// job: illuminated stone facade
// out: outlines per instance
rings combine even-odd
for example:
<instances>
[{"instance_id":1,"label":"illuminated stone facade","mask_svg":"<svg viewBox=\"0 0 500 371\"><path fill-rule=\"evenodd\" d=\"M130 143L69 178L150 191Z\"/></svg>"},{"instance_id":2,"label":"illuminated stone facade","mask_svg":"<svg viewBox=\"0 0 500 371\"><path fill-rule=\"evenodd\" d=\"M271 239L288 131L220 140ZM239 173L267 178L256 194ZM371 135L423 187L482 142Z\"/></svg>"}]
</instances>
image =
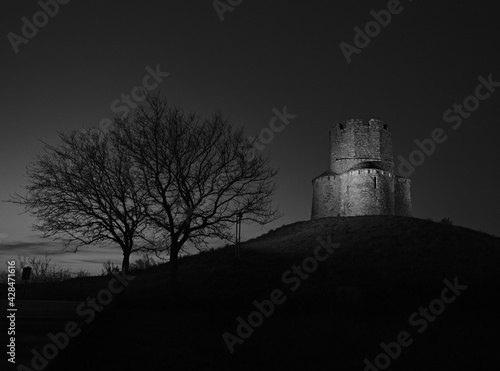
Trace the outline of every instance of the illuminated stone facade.
<instances>
[{"instance_id":1,"label":"illuminated stone facade","mask_svg":"<svg viewBox=\"0 0 500 371\"><path fill-rule=\"evenodd\" d=\"M394 172L394 166L392 148L392 140L388 125L373 119L365 123L359 119L348 120L345 124L338 123L332 126L330 133L330 168L324 173L312 180L313 186L312 219L335 216L378 215L398 215L411 216L411 181L407 178L397 176Z\"/></svg>"}]
</instances>

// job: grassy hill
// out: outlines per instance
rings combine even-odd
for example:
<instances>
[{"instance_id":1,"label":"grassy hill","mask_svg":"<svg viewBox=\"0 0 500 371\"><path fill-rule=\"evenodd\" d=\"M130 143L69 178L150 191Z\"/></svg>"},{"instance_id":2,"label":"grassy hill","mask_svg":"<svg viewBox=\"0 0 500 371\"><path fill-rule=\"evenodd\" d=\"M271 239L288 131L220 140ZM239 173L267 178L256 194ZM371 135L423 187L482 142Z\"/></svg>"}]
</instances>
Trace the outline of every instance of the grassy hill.
<instances>
[{"instance_id":1,"label":"grassy hill","mask_svg":"<svg viewBox=\"0 0 500 371\"><path fill-rule=\"evenodd\" d=\"M384 362L380 343L393 343L404 330L413 341L407 346L401 346L400 355L389 358L391 370L437 370L458 369L477 370L488 369L489 361L495 361L499 326L497 291L499 280L500 238L460 227L413 218L385 216L328 218L286 225L241 245L241 258L236 260L232 246L181 259L179 268L181 297L172 297L168 290L168 266L164 265L137 273L127 288L93 321L84 334L73 339L68 349L55 360L52 370L140 370L268 370L275 369L302 370L365 370L364 360ZM110 277L95 277L69 281L37 289L37 298L83 300L107 286ZM248 315L257 310L254 301L260 303L271 298L273 290L280 290L283 303L274 305L273 313L262 320L249 337L234 345L234 353L230 353L223 337L224 332L237 336L238 316L248 323ZM442 290L447 287L445 280L467 287L450 303L439 306ZM319 245L320 241L341 244L325 255L326 248L318 249L329 259L314 264L315 251ZM428 320L419 310L431 304L441 312ZM300 267L302 276L294 271L294 265ZM412 323L410 316L417 312ZM454 294L448 289L448 298Z\"/></svg>"}]
</instances>

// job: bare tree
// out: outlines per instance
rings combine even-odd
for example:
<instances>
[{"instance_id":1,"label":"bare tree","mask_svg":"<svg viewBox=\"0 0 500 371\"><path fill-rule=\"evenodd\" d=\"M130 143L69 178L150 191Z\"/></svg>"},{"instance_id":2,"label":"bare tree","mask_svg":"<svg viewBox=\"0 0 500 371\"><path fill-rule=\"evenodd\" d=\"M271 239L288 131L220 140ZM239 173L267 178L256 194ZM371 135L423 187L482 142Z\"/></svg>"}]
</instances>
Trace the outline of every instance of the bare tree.
<instances>
[{"instance_id":1,"label":"bare tree","mask_svg":"<svg viewBox=\"0 0 500 371\"><path fill-rule=\"evenodd\" d=\"M256 154L251 143L244 136L243 129L234 131L219 111L203 121L196 114L185 114L180 108L168 106L166 101L158 96L149 95L146 100L147 104L138 108L134 116L116 121L114 134L123 151L129 154L135 167L141 175L141 182L148 196L148 219L158 228L163 239L164 249L169 251L170 279L173 291L177 291L178 259L179 253L186 243L199 248L205 247L211 238L232 241L232 226L238 214L242 214L242 220L266 224L278 218L278 213L271 205L271 199L275 191L274 178L278 171L269 166L269 159Z\"/></svg>"},{"instance_id":2,"label":"bare tree","mask_svg":"<svg viewBox=\"0 0 500 371\"><path fill-rule=\"evenodd\" d=\"M135 244L147 227L145 196L127 153L120 152L116 144L112 139L113 135L100 129L90 129L83 132L74 131L68 134L59 133L61 144L54 146L43 142L43 151L27 169L28 181L23 195L16 193L9 201L23 206L26 211L38 219L38 223L33 226L34 230L42 233L44 237L50 237L63 241L65 248L72 245L76 250L81 246L94 244L115 243L123 250L122 270L128 272L130 254L140 248Z\"/></svg>"}]
</instances>

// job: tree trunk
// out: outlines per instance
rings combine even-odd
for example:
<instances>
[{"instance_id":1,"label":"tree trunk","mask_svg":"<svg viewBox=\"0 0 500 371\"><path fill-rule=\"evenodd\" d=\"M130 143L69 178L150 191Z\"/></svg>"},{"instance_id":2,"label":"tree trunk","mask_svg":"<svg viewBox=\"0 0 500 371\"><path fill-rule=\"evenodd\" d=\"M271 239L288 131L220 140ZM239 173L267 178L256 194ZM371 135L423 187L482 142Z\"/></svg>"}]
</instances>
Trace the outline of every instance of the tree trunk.
<instances>
[{"instance_id":1,"label":"tree trunk","mask_svg":"<svg viewBox=\"0 0 500 371\"><path fill-rule=\"evenodd\" d=\"M129 272L129 261L130 253L125 252L123 253L122 268L122 272L124 272L126 274L130 273Z\"/></svg>"},{"instance_id":2,"label":"tree trunk","mask_svg":"<svg viewBox=\"0 0 500 371\"><path fill-rule=\"evenodd\" d=\"M170 282L171 290L172 294L177 295L178 293L178 255L179 249L175 246L171 246L170 253L169 270L170 268Z\"/></svg>"}]
</instances>

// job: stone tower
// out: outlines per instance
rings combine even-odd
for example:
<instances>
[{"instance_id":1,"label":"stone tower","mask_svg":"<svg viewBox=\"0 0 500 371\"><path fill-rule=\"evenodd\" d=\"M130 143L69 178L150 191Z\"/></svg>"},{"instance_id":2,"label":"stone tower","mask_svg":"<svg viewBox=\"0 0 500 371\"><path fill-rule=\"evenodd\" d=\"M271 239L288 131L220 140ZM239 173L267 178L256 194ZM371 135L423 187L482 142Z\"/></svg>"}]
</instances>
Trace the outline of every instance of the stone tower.
<instances>
[{"instance_id":1,"label":"stone tower","mask_svg":"<svg viewBox=\"0 0 500 371\"><path fill-rule=\"evenodd\" d=\"M359 119L351 119L344 124L340 123L332 125L330 132L330 168L325 172L312 180L313 186L312 219L334 216L379 215L398 215L411 216L411 208L410 179L395 175L392 148L392 140L388 125L372 118L367 124Z\"/></svg>"}]
</instances>

